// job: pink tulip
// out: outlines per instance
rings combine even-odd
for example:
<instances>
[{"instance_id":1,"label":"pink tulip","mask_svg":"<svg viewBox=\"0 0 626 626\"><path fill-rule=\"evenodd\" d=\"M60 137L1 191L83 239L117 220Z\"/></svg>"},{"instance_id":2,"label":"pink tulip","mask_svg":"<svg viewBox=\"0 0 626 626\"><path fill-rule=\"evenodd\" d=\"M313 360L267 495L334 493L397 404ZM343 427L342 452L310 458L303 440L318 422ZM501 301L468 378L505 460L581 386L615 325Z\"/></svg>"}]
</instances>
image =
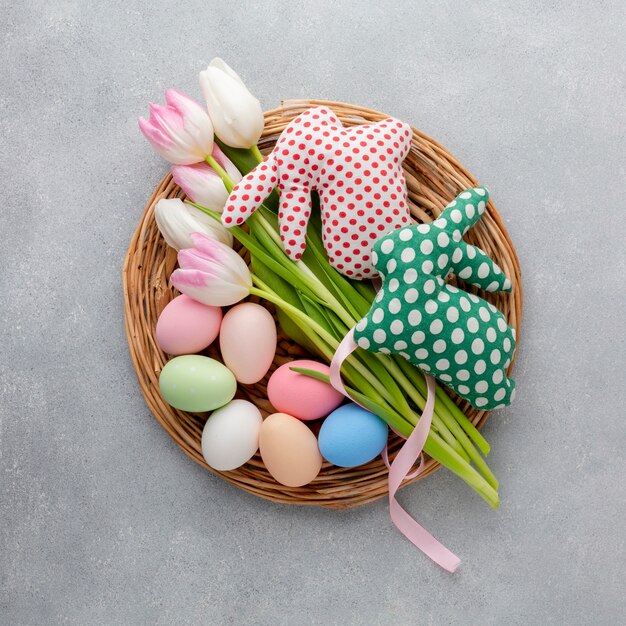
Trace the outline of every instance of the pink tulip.
<instances>
[{"instance_id":1,"label":"pink tulip","mask_svg":"<svg viewBox=\"0 0 626 626\"><path fill-rule=\"evenodd\" d=\"M193 100L174 89L168 89L165 93L166 106L155 104L150 104L150 119L139 118L139 127L157 153L172 163L179 164L191 164L204 161L205 157L212 153L214 138L213 127L206 110Z\"/></svg>"},{"instance_id":2,"label":"pink tulip","mask_svg":"<svg viewBox=\"0 0 626 626\"><path fill-rule=\"evenodd\" d=\"M209 166L203 162L189 165L175 165L170 168L175 182L192 201L202 206L221 212L229 195L220 176ZM238 182L243 177L234 165L215 144L211 155L227 173L234 182Z\"/></svg>"},{"instance_id":3,"label":"pink tulip","mask_svg":"<svg viewBox=\"0 0 626 626\"><path fill-rule=\"evenodd\" d=\"M191 238L195 247L182 250L178 253L179 268L172 273L171 280L174 287L196 301L212 306L226 306L234 304L247 296L252 285L249 269L240 255L226 245L211 239L200 233L192 233Z\"/></svg>"}]
</instances>

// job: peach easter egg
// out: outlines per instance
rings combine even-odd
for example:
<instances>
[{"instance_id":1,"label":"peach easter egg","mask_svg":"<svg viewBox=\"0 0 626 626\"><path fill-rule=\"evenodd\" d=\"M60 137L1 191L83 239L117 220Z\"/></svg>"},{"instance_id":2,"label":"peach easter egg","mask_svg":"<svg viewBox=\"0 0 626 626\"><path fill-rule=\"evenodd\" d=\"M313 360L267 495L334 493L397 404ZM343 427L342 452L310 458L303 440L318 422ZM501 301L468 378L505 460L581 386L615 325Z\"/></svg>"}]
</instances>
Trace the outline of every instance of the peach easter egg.
<instances>
[{"instance_id":1,"label":"peach easter egg","mask_svg":"<svg viewBox=\"0 0 626 626\"><path fill-rule=\"evenodd\" d=\"M312 481L319 473L322 465L322 457L319 450L316 437L303 422L289 415L282 413L276 413L267 417L262 424L259 435L259 447L262 459L266 467L275 480L281 484L292 487L296 487L305 485Z\"/></svg>"}]
</instances>

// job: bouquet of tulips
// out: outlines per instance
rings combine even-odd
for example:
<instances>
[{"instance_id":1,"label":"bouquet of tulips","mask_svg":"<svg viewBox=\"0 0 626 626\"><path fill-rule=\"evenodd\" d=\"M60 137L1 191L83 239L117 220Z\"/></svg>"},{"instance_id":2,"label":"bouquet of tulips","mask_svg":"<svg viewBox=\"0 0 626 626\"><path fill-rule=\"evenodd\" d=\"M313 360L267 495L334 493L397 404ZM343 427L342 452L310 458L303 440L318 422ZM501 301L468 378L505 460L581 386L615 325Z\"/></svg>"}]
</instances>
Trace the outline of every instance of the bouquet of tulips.
<instances>
[{"instance_id":1,"label":"bouquet of tulips","mask_svg":"<svg viewBox=\"0 0 626 626\"><path fill-rule=\"evenodd\" d=\"M238 75L220 59L214 59L205 71L200 72L200 87L206 101L206 108L172 88L165 93L166 105L151 104L149 120L139 119L140 129L157 152L171 163L172 176L188 198L160 200L155 209L156 222L167 243L179 251L179 266L170 277L173 285L184 294L207 305L230 306L252 294L275 305L282 332L319 358L329 363L343 338L368 311L377 293L370 281L352 281L333 269L322 244L319 210L314 195L312 213L306 236L306 248L299 261L290 260L281 245L277 213L280 198L275 190L244 226L224 227L219 220L230 191L241 178L264 160L257 144L265 125L260 103L248 90ZM409 437L426 405L427 387L423 373L400 356L359 350L346 359L341 372L349 395L384 421L399 435ZM489 452L489 444L448 395L437 386L432 425L423 451L460 477L494 508L498 505L498 482L482 456ZM232 247L234 237L249 253L249 267ZM328 381L327 376L311 369L299 372Z\"/></svg>"}]
</instances>

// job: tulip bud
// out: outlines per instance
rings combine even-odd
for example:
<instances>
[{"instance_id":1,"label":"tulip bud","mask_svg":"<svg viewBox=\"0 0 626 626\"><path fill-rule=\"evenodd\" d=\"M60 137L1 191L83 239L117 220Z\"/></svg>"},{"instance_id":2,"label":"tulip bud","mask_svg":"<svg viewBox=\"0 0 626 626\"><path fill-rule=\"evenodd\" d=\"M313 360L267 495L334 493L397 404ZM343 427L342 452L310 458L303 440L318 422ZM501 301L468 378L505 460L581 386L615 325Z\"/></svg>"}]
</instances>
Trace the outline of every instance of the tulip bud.
<instances>
[{"instance_id":1,"label":"tulip bud","mask_svg":"<svg viewBox=\"0 0 626 626\"><path fill-rule=\"evenodd\" d=\"M221 212L229 195L220 176L209 166L203 163L188 165L175 165L170 168L175 182L192 201L202 206ZM212 156L227 173L235 183L241 180L242 176L235 166L223 153L218 146L214 144Z\"/></svg>"},{"instance_id":2,"label":"tulip bud","mask_svg":"<svg viewBox=\"0 0 626 626\"><path fill-rule=\"evenodd\" d=\"M229 146L240 148L250 148L256 145L264 126L264 119L260 103L248 90L239 76L220 58L215 58L199 76L200 86L207 103L208 111L217 137Z\"/></svg>"},{"instance_id":3,"label":"tulip bud","mask_svg":"<svg viewBox=\"0 0 626 626\"><path fill-rule=\"evenodd\" d=\"M177 198L172 199L160 199L155 208L155 217L158 228L169 246L179 250L193 246L192 233L201 233L209 238L220 242L226 246L232 246L233 238L229 231L213 218L194 207Z\"/></svg>"},{"instance_id":4,"label":"tulip bud","mask_svg":"<svg viewBox=\"0 0 626 626\"><path fill-rule=\"evenodd\" d=\"M252 282L249 270L244 260L231 248L200 233L193 233L191 237L194 247L182 250L178 253L179 268L174 271L171 276L171 282L174 287L194 300L210 306L226 306L234 304L249 295Z\"/></svg>"},{"instance_id":5,"label":"tulip bud","mask_svg":"<svg viewBox=\"0 0 626 626\"><path fill-rule=\"evenodd\" d=\"M201 162L212 152L214 140L213 127L207 113L198 103L174 89L168 89L165 93L166 105L150 104L150 119L139 118L139 127L157 153L170 162L176 164L191 164Z\"/></svg>"}]
</instances>

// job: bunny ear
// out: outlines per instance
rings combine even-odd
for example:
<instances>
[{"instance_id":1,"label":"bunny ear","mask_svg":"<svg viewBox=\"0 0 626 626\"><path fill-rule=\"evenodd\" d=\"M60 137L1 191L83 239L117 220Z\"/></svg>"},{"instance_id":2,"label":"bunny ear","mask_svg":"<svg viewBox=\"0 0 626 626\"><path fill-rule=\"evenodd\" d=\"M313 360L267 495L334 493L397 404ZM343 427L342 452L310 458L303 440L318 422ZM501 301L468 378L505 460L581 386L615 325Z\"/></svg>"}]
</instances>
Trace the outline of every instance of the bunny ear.
<instances>
[{"instance_id":1,"label":"bunny ear","mask_svg":"<svg viewBox=\"0 0 626 626\"><path fill-rule=\"evenodd\" d=\"M508 292L512 291L512 284L503 271L482 249L462 241L452 257L454 273L460 278L468 283L490 292L497 292L501 291Z\"/></svg>"},{"instance_id":2,"label":"bunny ear","mask_svg":"<svg viewBox=\"0 0 626 626\"><path fill-rule=\"evenodd\" d=\"M280 198L279 215L280 234L284 250L291 259L296 261L300 259L306 247L306 231L311 212L311 197L309 187L298 186L282 189Z\"/></svg>"},{"instance_id":3,"label":"bunny ear","mask_svg":"<svg viewBox=\"0 0 626 626\"><path fill-rule=\"evenodd\" d=\"M328 108L323 106L322 106L309 109L302 114L301 119L303 122L308 120L312 123L319 124L323 126L331 126L342 127L343 125L336 115Z\"/></svg>"},{"instance_id":4,"label":"bunny ear","mask_svg":"<svg viewBox=\"0 0 626 626\"><path fill-rule=\"evenodd\" d=\"M277 185L278 180L275 156L271 153L253 170L243 178L233 189L226 202L221 219L224 226L229 227L241 225L265 200Z\"/></svg>"},{"instance_id":5,"label":"bunny ear","mask_svg":"<svg viewBox=\"0 0 626 626\"><path fill-rule=\"evenodd\" d=\"M412 138L412 129L410 125L395 118L390 117L379 121L374 124L361 126L361 128L368 129L373 133L378 135L379 141L383 141L388 153L397 158L400 162L404 161L410 150Z\"/></svg>"},{"instance_id":6,"label":"bunny ear","mask_svg":"<svg viewBox=\"0 0 626 626\"><path fill-rule=\"evenodd\" d=\"M412 135L412 129L410 125L394 118L390 118L392 128L394 133L397 132L393 137L395 142L396 140L399 145L397 151L399 158L402 162L407 156L411 147Z\"/></svg>"},{"instance_id":7,"label":"bunny ear","mask_svg":"<svg viewBox=\"0 0 626 626\"><path fill-rule=\"evenodd\" d=\"M461 237L478 221L485 211L489 196L488 190L484 187L477 187L472 189L468 189L462 192L451 202L446 207L438 219L441 220L446 220L447 224L446 228L450 231L459 231Z\"/></svg>"}]
</instances>

